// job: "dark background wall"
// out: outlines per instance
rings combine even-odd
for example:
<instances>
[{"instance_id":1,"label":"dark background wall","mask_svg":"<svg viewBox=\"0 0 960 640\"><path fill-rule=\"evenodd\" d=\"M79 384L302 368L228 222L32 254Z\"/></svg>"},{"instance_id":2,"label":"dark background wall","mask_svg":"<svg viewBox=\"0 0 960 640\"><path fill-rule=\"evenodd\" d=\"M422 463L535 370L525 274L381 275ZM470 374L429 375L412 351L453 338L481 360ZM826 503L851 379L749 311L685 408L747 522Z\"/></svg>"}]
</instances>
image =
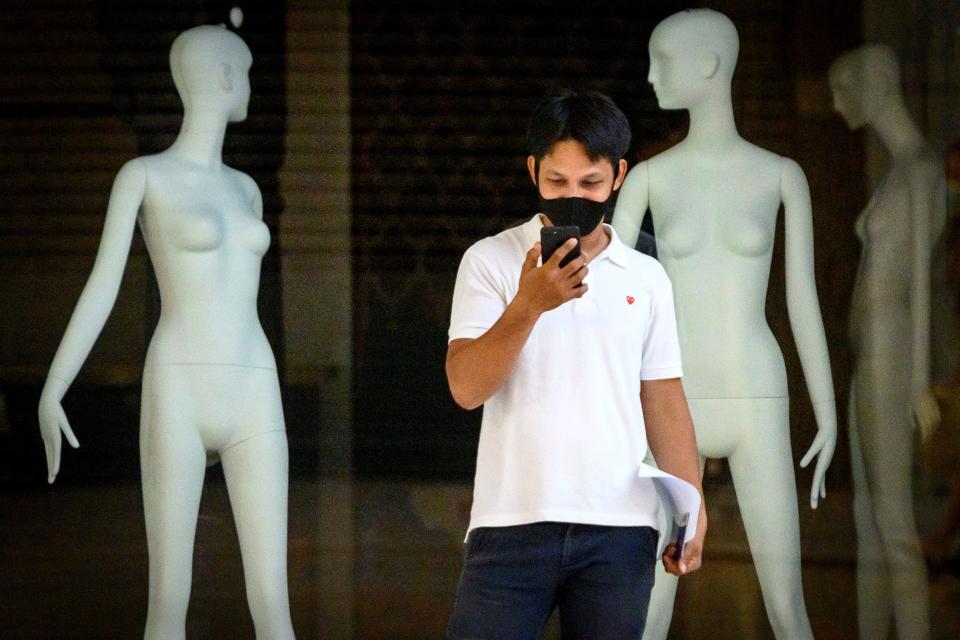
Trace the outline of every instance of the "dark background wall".
<instances>
[{"instance_id":1,"label":"dark background wall","mask_svg":"<svg viewBox=\"0 0 960 640\"><path fill-rule=\"evenodd\" d=\"M536 195L526 175L523 141L527 119L536 101L552 86L567 85L599 90L612 96L629 118L635 132L628 158L632 165L676 141L686 130L686 112L661 112L646 81L648 36L659 20L688 5L677 2L568 3L491 1L480 5L357 1L352 4L351 78L353 157L355 467L360 475L470 479L481 411L463 412L450 399L443 372L450 299L460 256L470 244L532 214ZM731 17L741 34L741 55L734 83L735 112L741 133L754 143L799 161L809 175L814 203L818 283L840 402L844 403L848 374L844 329L857 249L851 223L864 201L863 154L860 142L829 109L825 72L831 58L860 41L860 12L856 3L750 1L708 2ZM768 318L784 350L791 384L794 449L798 458L813 439L815 426L786 316L781 235L778 239L768 302ZM848 475L842 440L829 481L845 483Z\"/></svg>"}]
</instances>

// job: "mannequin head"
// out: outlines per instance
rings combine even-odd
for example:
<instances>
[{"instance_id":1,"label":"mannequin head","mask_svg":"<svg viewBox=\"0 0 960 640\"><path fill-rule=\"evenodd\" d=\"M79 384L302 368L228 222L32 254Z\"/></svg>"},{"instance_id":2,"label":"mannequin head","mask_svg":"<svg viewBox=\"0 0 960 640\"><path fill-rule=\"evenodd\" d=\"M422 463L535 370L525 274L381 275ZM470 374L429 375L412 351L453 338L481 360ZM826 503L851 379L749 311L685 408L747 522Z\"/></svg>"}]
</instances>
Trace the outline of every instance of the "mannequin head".
<instances>
[{"instance_id":1,"label":"mannequin head","mask_svg":"<svg viewBox=\"0 0 960 640\"><path fill-rule=\"evenodd\" d=\"M735 26L724 14L708 9L692 9L673 14L659 23L652 33L649 43L650 67L648 80L653 87L662 109L677 109L688 108L719 93L728 95L739 52L739 38Z\"/></svg>"},{"instance_id":2,"label":"mannequin head","mask_svg":"<svg viewBox=\"0 0 960 640\"><path fill-rule=\"evenodd\" d=\"M222 112L231 123L245 120L250 95L249 70L252 63L252 56L247 46L239 36L220 26L202 25L183 32L172 43L170 54L170 66L175 85L180 95L185 111L196 109L207 111Z\"/></svg>"},{"instance_id":3,"label":"mannequin head","mask_svg":"<svg viewBox=\"0 0 960 640\"><path fill-rule=\"evenodd\" d=\"M527 132L528 168L531 178L544 197L566 197L575 196L604 201L613 189L618 188L626 174L626 162L623 158L629 147L631 132L627 118L610 98L600 93L591 91L576 92L568 89L562 89L543 98L534 110ZM554 160L570 170L545 177L545 168ZM557 189L559 177L567 181L565 187ZM598 180L602 173L602 185Z\"/></svg>"},{"instance_id":4,"label":"mannequin head","mask_svg":"<svg viewBox=\"0 0 960 640\"><path fill-rule=\"evenodd\" d=\"M900 86L901 79L899 63L893 50L884 45L866 45L843 53L834 60L829 69L829 82L833 98L833 107L844 119L851 129L856 129L875 121L878 115L892 104L902 101Z\"/></svg>"}]
</instances>

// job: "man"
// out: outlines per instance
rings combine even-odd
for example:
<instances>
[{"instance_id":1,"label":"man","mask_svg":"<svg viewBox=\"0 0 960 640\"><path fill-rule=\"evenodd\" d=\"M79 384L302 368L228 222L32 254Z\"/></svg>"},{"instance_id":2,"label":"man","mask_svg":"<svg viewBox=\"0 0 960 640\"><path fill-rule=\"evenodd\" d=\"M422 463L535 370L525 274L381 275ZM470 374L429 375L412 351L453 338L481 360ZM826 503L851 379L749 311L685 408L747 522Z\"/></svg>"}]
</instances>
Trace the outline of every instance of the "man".
<instances>
[{"instance_id":1,"label":"man","mask_svg":"<svg viewBox=\"0 0 960 640\"><path fill-rule=\"evenodd\" d=\"M563 91L547 96L534 111L528 131L528 172L540 195L540 212L522 225L476 243L464 254L455 288L446 369L452 396L466 410L484 405L472 511L463 570L448 638L535 639L554 608L559 607L564 637L621 640L641 637L656 563L658 499L651 480L637 474L649 446L660 468L693 484L701 494L695 437L680 379L680 360L670 283L658 262L623 245L603 219L612 211L612 193L624 181L630 130L625 117L606 95ZM577 243L569 239L540 267L540 227L570 224L581 227L581 255L561 268L560 262ZM702 507L695 537L686 544L679 563L671 558L672 543L662 557L666 569L677 575L698 569L707 519Z\"/></svg>"}]
</instances>

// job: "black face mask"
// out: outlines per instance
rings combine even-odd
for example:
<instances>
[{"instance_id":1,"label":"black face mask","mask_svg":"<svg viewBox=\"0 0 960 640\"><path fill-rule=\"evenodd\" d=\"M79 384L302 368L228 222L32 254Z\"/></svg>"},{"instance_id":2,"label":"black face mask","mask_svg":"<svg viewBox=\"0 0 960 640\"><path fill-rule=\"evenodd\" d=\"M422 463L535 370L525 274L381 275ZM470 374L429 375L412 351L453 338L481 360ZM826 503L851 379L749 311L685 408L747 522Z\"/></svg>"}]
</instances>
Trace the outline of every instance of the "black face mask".
<instances>
[{"instance_id":1,"label":"black face mask","mask_svg":"<svg viewBox=\"0 0 960 640\"><path fill-rule=\"evenodd\" d=\"M608 214L612 213L614 191L605 201L596 201L580 197L572 197L545 199L538 191L539 199L539 211L547 216L552 224L556 226L576 226L580 228L581 236L587 235L596 229Z\"/></svg>"}]
</instances>

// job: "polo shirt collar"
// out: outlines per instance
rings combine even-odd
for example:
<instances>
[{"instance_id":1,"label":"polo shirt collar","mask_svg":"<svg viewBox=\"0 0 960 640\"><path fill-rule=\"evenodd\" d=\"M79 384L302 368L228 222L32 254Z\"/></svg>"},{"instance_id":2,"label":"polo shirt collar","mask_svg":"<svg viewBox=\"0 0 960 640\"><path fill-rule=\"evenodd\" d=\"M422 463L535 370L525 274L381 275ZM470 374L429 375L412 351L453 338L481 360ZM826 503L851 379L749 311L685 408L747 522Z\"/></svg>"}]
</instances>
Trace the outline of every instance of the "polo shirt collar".
<instances>
[{"instance_id":1,"label":"polo shirt collar","mask_svg":"<svg viewBox=\"0 0 960 640\"><path fill-rule=\"evenodd\" d=\"M605 229L609 235L610 241L607 246L596 259L607 257L615 264L623 268L629 267L629 250L627 246L622 243L611 225L604 223ZM540 229L544 226L538 212L529 220L523 224L522 229L526 244L529 247L540 240Z\"/></svg>"}]
</instances>

